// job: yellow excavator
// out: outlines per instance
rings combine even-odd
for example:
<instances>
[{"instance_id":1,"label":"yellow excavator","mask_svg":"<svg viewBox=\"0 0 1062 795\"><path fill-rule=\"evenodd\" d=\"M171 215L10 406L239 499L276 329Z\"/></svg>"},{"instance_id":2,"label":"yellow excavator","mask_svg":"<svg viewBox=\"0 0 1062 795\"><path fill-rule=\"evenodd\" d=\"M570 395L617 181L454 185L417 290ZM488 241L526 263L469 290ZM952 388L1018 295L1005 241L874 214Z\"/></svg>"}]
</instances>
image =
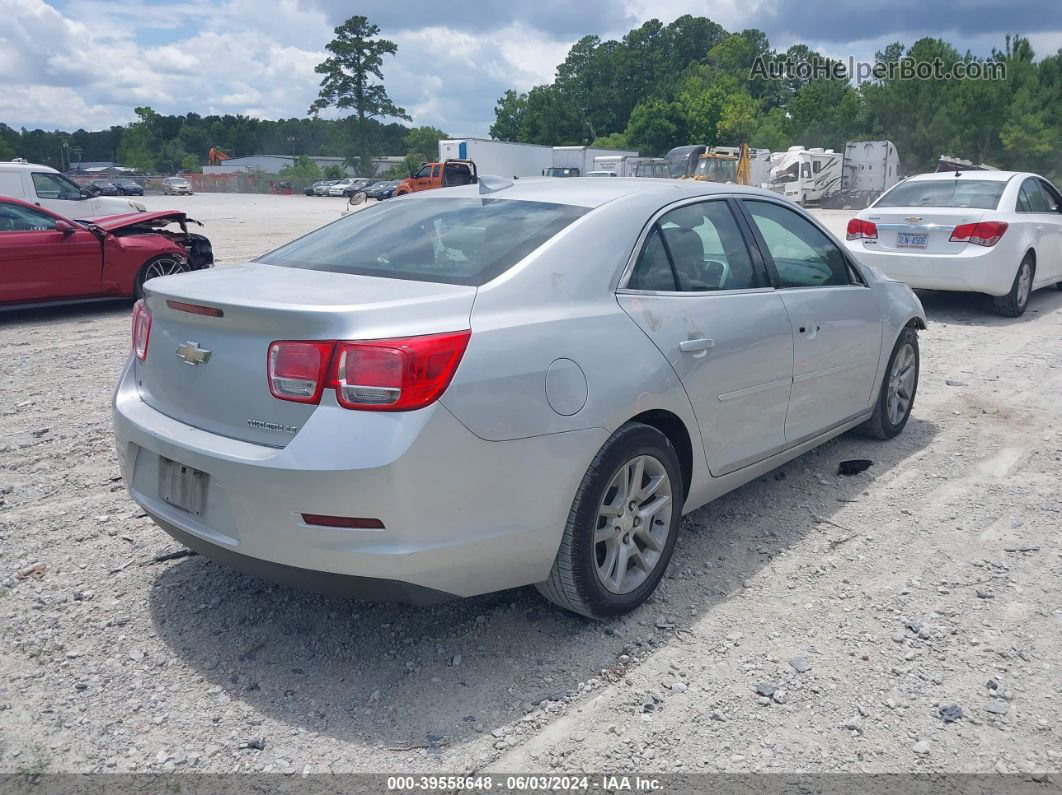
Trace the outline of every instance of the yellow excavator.
<instances>
[{"instance_id":1,"label":"yellow excavator","mask_svg":"<svg viewBox=\"0 0 1062 795\"><path fill-rule=\"evenodd\" d=\"M743 144L739 147L712 147L700 156L698 163L691 178L700 181L709 181L719 183L733 183L743 185L751 185L751 177L750 150L747 144Z\"/></svg>"}]
</instances>

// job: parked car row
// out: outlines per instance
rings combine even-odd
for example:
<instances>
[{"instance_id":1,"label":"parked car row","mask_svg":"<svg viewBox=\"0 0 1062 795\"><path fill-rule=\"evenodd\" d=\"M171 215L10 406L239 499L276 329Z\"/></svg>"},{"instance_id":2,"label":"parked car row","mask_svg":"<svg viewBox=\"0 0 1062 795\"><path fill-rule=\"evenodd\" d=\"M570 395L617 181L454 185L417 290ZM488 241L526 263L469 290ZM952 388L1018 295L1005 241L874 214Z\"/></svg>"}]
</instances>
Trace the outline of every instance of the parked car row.
<instances>
[{"instance_id":1,"label":"parked car row","mask_svg":"<svg viewBox=\"0 0 1062 795\"><path fill-rule=\"evenodd\" d=\"M350 177L338 180L321 180L303 189L305 196L324 196L345 197L349 198L360 192L367 192L368 188L377 184L381 180L355 177Z\"/></svg>"}]
</instances>

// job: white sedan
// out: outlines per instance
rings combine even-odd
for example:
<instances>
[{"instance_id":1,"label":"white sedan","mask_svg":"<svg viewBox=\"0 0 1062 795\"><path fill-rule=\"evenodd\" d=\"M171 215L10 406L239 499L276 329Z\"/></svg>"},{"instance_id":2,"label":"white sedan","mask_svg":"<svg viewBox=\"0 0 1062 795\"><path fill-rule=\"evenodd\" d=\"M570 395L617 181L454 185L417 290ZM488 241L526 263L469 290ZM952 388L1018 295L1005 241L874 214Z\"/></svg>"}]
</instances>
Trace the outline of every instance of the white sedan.
<instances>
[{"instance_id":1,"label":"white sedan","mask_svg":"<svg viewBox=\"0 0 1062 795\"><path fill-rule=\"evenodd\" d=\"M859 260L916 289L981 292L993 297L998 313L1012 318L1023 314L1033 290L1053 285L1062 290L1062 193L1046 179L1035 174L1000 171L965 171L917 175L898 184L848 223L847 246Z\"/></svg>"}]
</instances>

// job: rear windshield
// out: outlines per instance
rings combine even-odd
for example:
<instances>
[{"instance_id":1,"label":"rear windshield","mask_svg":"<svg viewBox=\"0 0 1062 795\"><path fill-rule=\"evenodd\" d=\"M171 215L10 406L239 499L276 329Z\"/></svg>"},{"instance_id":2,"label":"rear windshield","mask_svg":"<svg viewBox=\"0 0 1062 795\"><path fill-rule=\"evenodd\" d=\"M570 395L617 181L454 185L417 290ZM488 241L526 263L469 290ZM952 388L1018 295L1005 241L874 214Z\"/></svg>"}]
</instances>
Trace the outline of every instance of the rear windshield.
<instances>
[{"instance_id":1,"label":"rear windshield","mask_svg":"<svg viewBox=\"0 0 1062 795\"><path fill-rule=\"evenodd\" d=\"M418 198L402 199L361 210L314 231L259 258L260 262L274 265L344 273L478 286L504 272L587 212L588 208L550 203L487 198Z\"/></svg>"},{"instance_id":2,"label":"rear windshield","mask_svg":"<svg viewBox=\"0 0 1062 795\"><path fill-rule=\"evenodd\" d=\"M989 209L996 209L1006 184L1003 180L972 180L950 177L946 179L907 182L898 185L886 193L874 204L874 208L887 207L947 207Z\"/></svg>"}]
</instances>

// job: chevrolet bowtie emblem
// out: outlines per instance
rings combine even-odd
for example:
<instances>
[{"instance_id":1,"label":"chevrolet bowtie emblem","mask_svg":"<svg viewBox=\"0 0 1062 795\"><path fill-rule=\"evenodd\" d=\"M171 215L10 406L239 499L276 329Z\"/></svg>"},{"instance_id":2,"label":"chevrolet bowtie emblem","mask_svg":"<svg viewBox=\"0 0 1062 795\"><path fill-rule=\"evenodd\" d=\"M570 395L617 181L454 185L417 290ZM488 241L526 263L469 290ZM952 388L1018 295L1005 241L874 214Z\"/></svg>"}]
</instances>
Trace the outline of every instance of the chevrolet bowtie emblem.
<instances>
[{"instance_id":1,"label":"chevrolet bowtie emblem","mask_svg":"<svg viewBox=\"0 0 1062 795\"><path fill-rule=\"evenodd\" d=\"M908 216L905 221L912 224L917 223L923 220L922 217L916 216Z\"/></svg>"},{"instance_id":2,"label":"chevrolet bowtie emblem","mask_svg":"<svg viewBox=\"0 0 1062 795\"><path fill-rule=\"evenodd\" d=\"M177 357L183 360L186 364L194 366L207 363L211 355L211 351L202 349L197 342L189 341L178 346L176 353Z\"/></svg>"}]
</instances>

